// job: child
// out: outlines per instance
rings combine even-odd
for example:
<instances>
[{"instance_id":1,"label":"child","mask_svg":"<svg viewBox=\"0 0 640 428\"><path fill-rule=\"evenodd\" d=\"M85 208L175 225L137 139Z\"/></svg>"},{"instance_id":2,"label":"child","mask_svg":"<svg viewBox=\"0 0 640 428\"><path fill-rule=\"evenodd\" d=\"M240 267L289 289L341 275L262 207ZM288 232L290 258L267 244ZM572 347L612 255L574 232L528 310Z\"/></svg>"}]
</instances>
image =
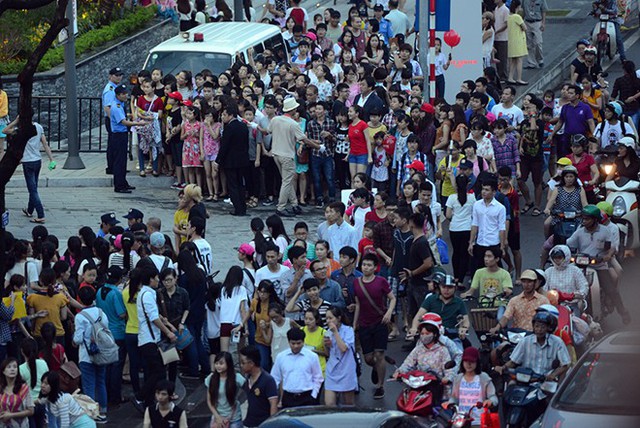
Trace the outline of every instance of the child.
<instances>
[{"instance_id":1,"label":"child","mask_svg":"<svg viewBox=\"0 0 640 428\"><path fill-rule=\"evenodd\" d=\"M13 307L14 309L12 318L10 322L10 327L12 339L10 348L16 352L20 346L20 342L25 338L30 338L31 335L25 326L23 322L28 322L29 318L38 316L38 313L32 316L28 316L26 306L27 288L24 275L15 274L10 277L8 289L12 291L8 297L3 297L2 301L5 307L9 308Z\"/></svg>"},{"instance_id":2,"label":"child","mask_svg":"<svg viewBox=\"0 0 640 428\"><path fill-rule=\"evenodd\" d=\"M396 190L399 194L400 187L400 183L403 183L411 177L413 169L415 173L415 168L410 168L411 165L420 165L417 163L414 164L414 161L418 161L422 163L422 171L418 171L429 175L430 171L424 170L429 163L426 155L418 151L418 147L419 139L417 135L411 134L407 139L407 151L400 159L396 166L397 170L397 188Z\"/></svg>"},{"instance_id":3,"label":"child","mask_svg":"<svg viewBox=\"0 0 640 428\"><path fill-rule=\"evenodd\" d=\"M207 396L207 404L212 413L211 422L211 427L220 427L237 428L242 427L242 413L240 407L239 397L246 379L240 373L236 373L231 354L227 352L222 352L215 356L214 365L214 369L210 375L205 379L205 385L208 391Z\"/></svg>"},{"instance_id":4,"label":"child","mask_svg":"<svg viewBox=\"0 0 640 428\"><path fill-rule=\"evenodd\" d=\"M368 123L368 130L371 140L373 140L375 135L379 132L383 132L385 133L388 131L387 126L381 123L382 115L382 109L374 108L370 113L370 119Z\"/></svg>"},{"instance_id":5,"label":"child","mask_svg":"<svg viewBox=\"0 0 640 428\"><path fill-rule=\"evenodd\" d=\"M387 154L387 152L383 144L386 135L384 131L379 131L374 136L374 143L375 145L373 153L373 163L371 175L372 183L372 188L377 188L378 192L388 190L389 178L389 171L390 159Z\"/></svg>"},{"instance_id":6,"label":"child","mask_svg":"<svg viewBox=\"0 0 640 428\"><path fill-rule=\"evenodd\" d=\"M543 101L546 107L548 107L553 110L555 106L555 95L553 91L549 89L544 92L543 97Z\"/></svg>"},{"instance_id":7,"label":"child","mask_svg":"<svg viewBox=\"0 0 640 428\"><path fill-rule=\"evenodd\" d=\"M411 69L409 68L403 68L400 74L401 78L400 83L400 90L408 96L410 96L411 92L411 81L413 74Z\"/></svg>"},{"instance_id":8,"label":"child","mask_svg":"<svg viewBox=\"0 0 640 428\"><path fill-rule=\"evenodd\" d=\"M88 263L84 265L82 275L82 281L78 289L79 290L87 286L95 289L94 283L97 277L97 268L94 263Z\"/></svg>"},{"instance_id":9,"label":"child","mask_svg":"<svg viewBox=\"0 0 640 428\"><path fill-rule=\"evenodd\" d=\"M347 108L342 108L336 115L337 126L336 135L337 141L335 151L335 162L336 176L340 190L351 188L348 158L350 148L350 144L348 139L349 121Z\"/></svg>"},{"instance_id":10,"label":"child","mask_svg":"<svg viewBox=\"0 0 640 428\"><path fill-rule=\"evenodd\" d=\"M331 100L334 86L333 77L330 70L325 64L320 64L315 67L315 73L317 81L314 83L318 90L318 99L321 101L326 102Z\"/></svg>"},{"instance_id":11,"label":"child","mask_svg":"<svg viewBox=\"0 0 640 428\"><path fill-rule=\"evenodd\" d=\"M155 391L156 405L148 407L145 411L143 423L143 428L152 428L166 426L181 428L187 428L187 419L186 412L181 408L173 403L174 394L175 388L174 383L165 379L158 381L155 387Z\"/></svg>"},{"instance_id":12,"label":"child","mask_svg":"<svg viewBox=\"0 0 640 428\"><path fill-rule=\"evenodd\" d=\"M187 241L187 234L189 219L189 209L186 208L186 203L184 197L184 191L180 190L178 194L178 208L174 214L174 223L173 230L175 238L175 248L179 248L183 243Z\"/></svg>"},{"instance_id":13,"label":"child","mask_svg":"<svg viewBox=\"0 0 640 428\"><path fill-rule=\"evenodd\" d=\"M172 159L175 168L176 180L171 187L182 189L186 186L182 171L182 158L183 144L181 136L182 124L182 115L179 103L182 101L182 95L177 91L167 94L167 104L170 108L167 120L167 125L166 140L171 150Z\"/></svg>"},{"instance_id":14,"label":"child","mask_svg":"<svg viewBox=\"0 0 640 428\"><path fill-rule=\"evenodd\" d=\"M463 353L459 373L455 378L448 403L458 405L460 410L466 412L473 408L470 413L474 420L480 421L481 417L481 412L479 408L475 407L475 403L482 403L484 407L498 406L498 397L497 399L495 388L489 375L481 371L479 363L480 355L478 350L473 347L467 347ZM473 403L472 407L468 403Z\"/></svg>"},{"instance_id":15,"label":"child","mask_svg":"<svg viewBox=\"0 0 640 428\"><path fill-rule=\"evenodd\" d=\"M371 221L364 224L363 231L363 236L360 240L358 244L358 260L357 265L360 266L360 263L364 254L377 254L374 247L373 236L373 230L376 224L375 222ZM377 270L380 266L378 265Z\"/></svg>"},{"instance_id":16,"label":"child","mask_svg":"<svg viewBox=\"0 0 640 428\"><path fill-rule=\"evenodd\" d=\"M206 199L208 201L218 202L218 197L220 193L218 175L218 169L213 168L213 162L216 160L220 145L220 133L222 126L221 122L214 121L214 109L206 109L203 126L203 140L204 157L203 162L205 171L207 187L209 195Z\"/></svg>"},{"instance_id":17,"label":"child","mask_svg":"<svg viewBox=\"0 0 640 428\"><path fill-rule=\"evenodd\" d=\"M204 156L204 151L202 147L203 131L200 116L200 110L193 106L194 105L188 100L183 103L186 108L184 114L185 121L182 125L180 137L183 143L182 160L182 165L185 169L186 180L188 184L197 184L202 189L202 182L201 175L197 172L196 168L203 166L201 160Z\"/></svg>"},{"instance_id":18,"label":"child","mask_svg":"<svg viewBox=\"0 0 640 428\"><path fill-rule=\"evenodd\" d=\"M292 56L291 63L292 65L297 66L301 73L305 72L307 65L311 58L309 54L309 44L306 40L302 40L298 46L298 54Z\"/></svg>"}]
</instances>

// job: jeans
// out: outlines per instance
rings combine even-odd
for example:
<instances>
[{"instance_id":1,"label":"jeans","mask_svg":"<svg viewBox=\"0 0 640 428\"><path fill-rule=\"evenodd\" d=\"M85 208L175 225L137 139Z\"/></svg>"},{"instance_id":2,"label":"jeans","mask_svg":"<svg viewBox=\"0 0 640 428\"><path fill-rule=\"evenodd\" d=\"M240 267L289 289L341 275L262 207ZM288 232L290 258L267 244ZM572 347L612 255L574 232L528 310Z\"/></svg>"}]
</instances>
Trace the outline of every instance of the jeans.
<instances>
[{"instance_id":1,"label":"jeans","mask_svg":"<svg viewBox=\"0 0 640 428\"><path fill-rule=\"evenodd\" d=\"M141 149L138 149L138 158L140 171L145 171L145 155ZM152 165L153 171L157 172L158 170L159 156L156 156L156 158L152 160ZM152 149L149 149L148 153L147 155L151 157L153 156Z\"/></svg>"},{"instance_id":2,"label":"jeans","mask_svg":"<svg viewBox=\"0 0 640 428\"><path fill-rule=\"evenodd\" d=\"M143 362L144 378L144 385L141 394L146 407L154 405L155 401L155 391L156 385L159 381L167 378L167 373L157 344L152 342L153 343L147 343L139 347L138 351Z\"/></svg>"},{"instance_id":3,"label":"jeans","mask_svg":"<svg viewBox=\"0 0 640 428\"><path fill-rule=\"evenodd\" d=\"M119 358L117 362L111 364L106 367L106 373L107 395L109 403L119 404L122 399L122 375L125 359L126 359L127 351L124 338L123 340L115 340L119 348L118 354Z\"/></svg>"},{"instance_id":4,"label":"jeans","mask_svg":"<svg viewBox=\"0 0 640 428\"><path fill-rule=\"evenodd\" d=\"M336 191L335 187L334 166L334 161L332 157L322 157L311 155L310 159L311 163L311 169L315 194L317 201L323 201L323 193L321 179L323 175L328 185L329 200L335 200L335 195Z\"/></svg>"},{"instance_id":5,"label":"jeans","mask_svg":"<svg viewBox=\"0 0 640 428\"><path fill-rule=\"evenodd\" d=\"M141 361L138 346L137 334L128 334L125 335L125 343L126 351L129 356L129 370L131 383L134 393L138 399L141 390L139 378L139 374L141 366Z\"/></svg>"},{"instance_id":6,"label":"jeans","mask_svg":"<svg viewBox=\"0 0 640 428\"><path fill-rule=\"evenodd\" d=\"M616 21L614 21L615 33L617 49L621 61L625 61L626 59L626 55L625 50L624 43L620 27L620 24Z\"/></svg>"},{"instance_id":7,"label":"jeans","mask_svg":"<svg viewBox=\"0 0 640 428\"><path fill-rule=\"evenodd\" d=\"M260 363L261 368L269 372L271 368L271 351L270 346L261 344L262 343L256 343L256 346L260 353L261 358Z\"/></svg>"},{"instance_id":8,"label":"jeans","mask_svg":"<svg viewBox=\"0 0 640 428\"><path fill-rule=\"evenodd\" d=\"M29 195L29 199L27 209L30 214L35 210L38 218L44 218L45 216L43 207L38 192L38 180L42 162L43 161L39 160L37 161L27 162L23 162L23 171Z\"/></svg>"},{"instance_id":9,"label":"jeans","mask_svg":"<svg viewBox=\"0 0 640 428\"><path fill-rule=\"evenodd\" d=\"M81 373L82 392L98 402L101 413L106 412L107 406L106 375L106 366L98 366L91 363L84 362L80 362L79 366Z\"/></svg>"},{"instance_id":10,"label":"jeans","mask_svg":"<svg viewBox=\"0 0 640 428\"><path fill-rule=\"evenodd\" d=\"M194 362L194 366L191 365L191 360L189 361L191 369L195 368L197 369L198 362L200 366L200 372L209 374L210 368L209 359L208 354L204 347L202 335L203 323L205 322L195 322L187 320L186 326L191 333L194 339L193 343L196 351L195 356Z\"/></svg>"}]
</instances>

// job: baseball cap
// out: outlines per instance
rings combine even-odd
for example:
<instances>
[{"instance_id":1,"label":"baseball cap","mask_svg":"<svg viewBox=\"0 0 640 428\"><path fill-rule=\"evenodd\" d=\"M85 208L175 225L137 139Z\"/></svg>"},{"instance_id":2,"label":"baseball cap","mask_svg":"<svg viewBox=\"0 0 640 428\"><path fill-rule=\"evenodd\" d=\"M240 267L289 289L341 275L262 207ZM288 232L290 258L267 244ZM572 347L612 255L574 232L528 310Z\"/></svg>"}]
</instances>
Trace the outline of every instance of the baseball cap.
<instances>
[{"instance_id":1,"label":"baseball cap","mask_svg":"<svg viewBox=\"0 0 640 428\"><path fill-rule=\"evenodd\" d=\"M127 88L124 84L116 87L114 91L116 95L117 94L125 93L127 92Z\"/></svg>"},{"instance_id":2,"label":"baseball cap","mask_svg":"<svg viewBox=\"0 0 640 428\"><path fill-rule=\"evenodd\" d=\"M107 271L106 282L114 285L119 283L124 273L124 270L120 267L116 265L113 265L109 267Z\"/></svg>"},{"instance_id":3,"label":"baseball cap","mask_svg":"<svg viewBox=\"0 0 640 428\"><path fill-rule=\"evenodd\" d=\"M568 158L567 157L563 157L559 159L558 159L556 163L558 165L563 166L563 167L572 165L572 161Z\"/></svg>"},{"instance_id":4,"label":"baseball cap","mask_svg":"<svg viewBox=\"0 0 640 428\"><path fill-rule=\"evenodd\" d=\"M383 11L384 9L384 7L380 4L376 4L373 8L374 11Z\"/></svg>"},{"instance_id":5,"label":"baseball cap","mask_svg":"<svg viewBox=\"0 0 640 428\"><path fill-rule=\"evenodd\" d=\"M172 92L171 91L168 95L169 98L181 101L183 100L182 94L180 92L176 91Z\"/></svg>"},{"instance_id":6,"label":"baseball cap","mask_svg":"<svg viewBox=\"0 0 640 428\"><path fill-rule=\"evenodd\" d=\"M474 347L467 347L466 349L465 347L462 357L462 361L474 362L478 361L480 356L479 353L478 349Z\"/></svg>"},{"instance_id":7,"label":"baseball cap","mask_svg":"<svg viewBox=\"0 0 640 428\"><path fill-rule=\"evenodd\" d=\"M462 169L471 169L473 168L473 164L470 160L466 159L464 160L462 160L459 164L459 168Z\"/></svg>"},{"instance_id":8,"label":"baseball cap","mask_svg":"<svg viewBox=\"0 0 640 428\"><path fill-rule=\"evenodd\" d=\"M123 218L130 219L143 219L144 215L140 210L134 208L130 208L128 212Z\"/></svg>"},{"instance_id":9,"label":"baseball cap","mask_svg":"<svg viewBox=\"0 0 640 428\"><path fill-rule=\"evenodd\" d=\"M255 253L255 249L249 244L248 243L244 243L235 249L239 252L245 255L251 256Z\"/></svg>"},{"instance_id":10,"label":"baseball cap","mask_svg":"<svg viewBox=\"0 0 640 428\"><path fill-rule=\"evenodd\" d=\"M418 160L415 160L408 165L406 165L406 168L414 169L421 172L424 172L425 168L425 167L424 163Z\"/></svg>"},{"instance_id":11,"label":"baseball cap","mask_svg":"<svg viewBox=\"0 0 640 428\"><path fill-rule=\"evenodd\" d=\"M435 114L435 110L433 106L431 104L427 103L423 103L420 108L420 110L426 113Z\"/></svg>"},{"instance_id":12,"label":"baseball cap","mask_svg":"<svg viewBox=\"0 0 640 428\"><path fill-rule=\"evenodd\" d=\"M528 269L521 273L520 279L526 279L534 281L538 279L537 275L534 270Z\"/></svg>"},{"instance_id":13,"label":"baseball cap","mask_svg":"<svg viewBox=\"0 0 640 428\"><path fill-rule=\"evenodd\" d=\"M316 41L317 39L317 35L314 33L310 31L305 34L305 37L313 41Z\"/></svg>"},{"instance_id":14,"label":"baseball cap","mask_svg":"<svg viewBox=\"0 0 640 428\"><path fill-rule=\"evenodd\" d=\"M150 240L150 244L151 246L157 248L161 248L165 246L166 240L164 236L161 232L155 232L151 233Z\"/></svg>"},{"instance_id":15,"label":"baseball cap","mask_svg":"<svg viewBox=\"0 0 640 428\"><path fill-rule=\"evenodd\" d=\"M119 76L124 74L124 73L120 67L115 67L109 70L109 75L115 75Z\"/></svg>"},{"instance_id":16,"label":"baseball cap","mask_svg":"<svg viewBox=\"0 0 640 428\"><path fill-rule=\"evenodd\" d=\"M102 215L101 218L101 222L107 224L114 225L119 223L121 222L117 220L116 215L114 212L110 212L112 213L107 213Z\"/></svg>"}]
</instances>

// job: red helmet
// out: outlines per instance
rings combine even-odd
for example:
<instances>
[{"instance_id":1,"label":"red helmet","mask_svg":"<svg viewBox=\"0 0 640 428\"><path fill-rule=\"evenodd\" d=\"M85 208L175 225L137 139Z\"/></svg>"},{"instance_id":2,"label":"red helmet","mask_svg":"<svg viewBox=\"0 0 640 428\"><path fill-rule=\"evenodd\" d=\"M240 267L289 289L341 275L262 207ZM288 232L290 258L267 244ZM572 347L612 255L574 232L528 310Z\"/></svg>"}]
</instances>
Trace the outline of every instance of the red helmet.
<instances>
[{"instance_id":1,"label":"red helmet","mask_svg":"<svg viewBox=\"0 0 640 428\"><path fill-rule=\"evenodd\" d=\"M420 321L420 323L419 327L421 327L425 325L431 325L435 326L438 330L440 330L442 326L442 320L441 316L436 313L430 312L423 315Z\"/></svg>"}]
</instances>

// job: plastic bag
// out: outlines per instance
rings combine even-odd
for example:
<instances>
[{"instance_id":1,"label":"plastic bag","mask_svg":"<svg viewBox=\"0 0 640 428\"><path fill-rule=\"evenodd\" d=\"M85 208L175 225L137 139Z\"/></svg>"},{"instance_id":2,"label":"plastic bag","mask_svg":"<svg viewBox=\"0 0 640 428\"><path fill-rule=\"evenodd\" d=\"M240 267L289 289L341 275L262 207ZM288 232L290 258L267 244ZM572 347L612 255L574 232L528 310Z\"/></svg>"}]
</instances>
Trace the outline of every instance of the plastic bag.
<instances>
[{"instance_id":1,"label":"plastic bag","mask_svg":"<svg viewBox=\"0 0 640 428\"><path fill-rule=\"evenodd\" d=\"M440 238L436 239L436 243L440 257L440 261L442 265L450 263L449 262L449 260L448 247L446 242Z\"/></svg>"}]
</instances>

